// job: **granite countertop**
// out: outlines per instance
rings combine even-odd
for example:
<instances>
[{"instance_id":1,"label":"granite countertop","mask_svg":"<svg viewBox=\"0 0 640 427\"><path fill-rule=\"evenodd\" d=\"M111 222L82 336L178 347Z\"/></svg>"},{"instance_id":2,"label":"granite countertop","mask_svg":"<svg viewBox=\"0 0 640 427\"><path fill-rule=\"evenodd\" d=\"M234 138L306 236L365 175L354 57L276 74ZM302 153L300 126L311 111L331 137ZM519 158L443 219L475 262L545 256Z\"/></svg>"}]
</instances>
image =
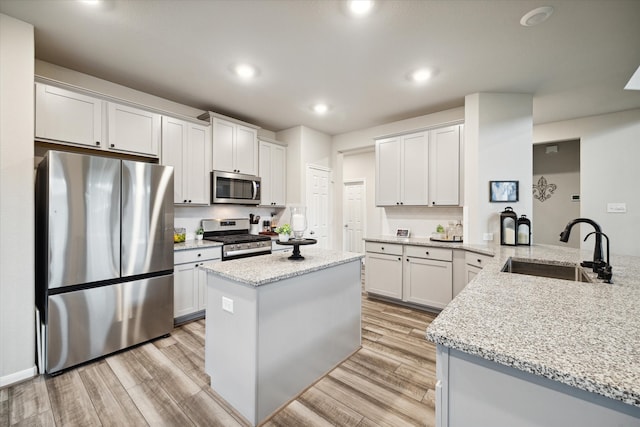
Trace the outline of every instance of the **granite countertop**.
<instances>
[{"instance_id":1,"label":"granite countertop","mask_svg":"<svg viewBox=\"0 0 640 427\"><path fill-rule=\"evenodd\" d=\"M223 245L221 242L217 242L206 240L187 240L184 242L178 243L174 243L174 251L178 251L194 249L198 249L210 247L219 247Z\"/></svg>"},{"instance_id":2,"label":"granite countertop","mask_svg":"<svg viewBox=\"0 0 640 427\"><path fill-rule=\"evenodd\" d=\"M288 260L290 253L283 253L279 252L270 254L215 263L206 263L200 267L214 274L242 283L253 286L259 286L297 276L362 259L365 255L358 253L346 252L316 248L309 246L301 247L301 254L306 259L299 261Z\"/></svg>"},{"instance_id":3,"label":"granite countertop","mask_svg":"<svg viewBox=\"0 0 640 427\"><path fill-rule=\"evenodd\" d=\"M578 282L500 272L509 257L535 261L576 264L583 260L591 260L593 252L552 245L535 245L515 247L493 247L494 257L428 327L426 336L430 341L543 377L640 407L640 297L640 257L611 256L614 284Z\"/></svg>"},{"instance_id":4,"label":"granite countertop","mask_svg":"<svg viewBox=\"0 0 640 427\"><path fill-rule=\"evenodd\" d=\"M368 236L363 239L366 242L391 243L410 245L435 247L455 249L461 249L478 253L491 256L494 256L494 246L488 245L472 244L467 244L463 242L447 242L431 241L429 237L419 237L399 238L394 236L382 235L378 235L374 236Z\"/></svg>"}]
</instances>

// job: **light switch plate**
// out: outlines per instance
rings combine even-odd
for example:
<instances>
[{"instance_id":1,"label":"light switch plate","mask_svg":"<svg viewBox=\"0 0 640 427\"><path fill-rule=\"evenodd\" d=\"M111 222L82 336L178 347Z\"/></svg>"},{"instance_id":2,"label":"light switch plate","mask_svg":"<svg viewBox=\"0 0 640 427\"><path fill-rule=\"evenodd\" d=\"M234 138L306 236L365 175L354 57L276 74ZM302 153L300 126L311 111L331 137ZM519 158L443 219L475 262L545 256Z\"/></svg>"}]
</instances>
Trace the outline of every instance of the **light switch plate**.
<instances>
[{"instance_id":1,"label":"light switch plate","mask_svg":"<svg viewBox=\"0 0 640 427\"><path fill-rule=\"evenodd\" d=\"M625 213L627 212L626 203L608 203L607 206L607 213Z\"/></svg>"},{"instance_id":2,"label":"light switch plate","mask_svg":"<svg viewBox=\"0 0 640 427\"><path fill-rule=\"evenodd\" d=\"M222 307L223 311L226 311L233 314L234 310L234 301L231 299L223 296L222 299Z\"/></svg>"}]
</instances>

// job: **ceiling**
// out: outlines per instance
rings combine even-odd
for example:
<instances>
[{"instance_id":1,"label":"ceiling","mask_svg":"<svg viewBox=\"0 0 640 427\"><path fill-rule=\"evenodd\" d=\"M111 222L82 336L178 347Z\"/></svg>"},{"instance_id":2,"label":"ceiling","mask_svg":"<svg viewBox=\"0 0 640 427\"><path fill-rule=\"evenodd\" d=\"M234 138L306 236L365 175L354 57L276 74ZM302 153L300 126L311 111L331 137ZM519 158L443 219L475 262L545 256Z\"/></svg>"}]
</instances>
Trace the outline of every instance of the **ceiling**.
<instances>
[{"instance_id":1,"label":"ceiling","mask_svg":"<svg viewBox=\"0 0 640 427\"><path fill-rule=\"evenodd\" d=\"M371 16L356 18L348 14L343 1L321 0L106 0L95 6L73 0L0 0L0 12L35 25L36 58L203 110L214 111L254 123L274 132L301 124L333 135L464 105L464 95L479 92L513 92L534 94L534 123L544 123L640 107L640 91L622 90L640 64L640 1L636 0L490 0L424 0L378 1ZM554 14L539 26L523 27L519 22L524 13L542 5L553 5ZM258 66L260 75L252 82L243 82L230 72L230 65L243 60ZM407 73L419 67L430 67L435 75L425 84L417 85L406 78ZM332 106L329 112L319 117L309 107L320 100Z\"/></svg>"}]
</instances>

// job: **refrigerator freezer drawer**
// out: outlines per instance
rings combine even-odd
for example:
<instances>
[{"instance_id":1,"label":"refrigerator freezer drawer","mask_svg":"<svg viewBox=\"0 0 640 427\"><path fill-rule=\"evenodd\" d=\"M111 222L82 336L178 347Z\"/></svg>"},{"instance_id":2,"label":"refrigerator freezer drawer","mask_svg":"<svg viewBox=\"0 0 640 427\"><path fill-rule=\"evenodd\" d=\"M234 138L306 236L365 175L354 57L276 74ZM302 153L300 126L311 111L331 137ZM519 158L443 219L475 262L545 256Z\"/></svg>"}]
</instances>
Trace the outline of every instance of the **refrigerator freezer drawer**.
<instances>
[{"instance_id":1,"label":"refrigerator freezer drawer","mask_svg":"<svg viewBox=\"0 0 640 427\"><path fill-rule=\"evenodd\" d=\"M173 327L173 275L162 276L48 296L48 324L46 330L46 372L52 373L169 333Z\"/></svg>"}]
</instances>

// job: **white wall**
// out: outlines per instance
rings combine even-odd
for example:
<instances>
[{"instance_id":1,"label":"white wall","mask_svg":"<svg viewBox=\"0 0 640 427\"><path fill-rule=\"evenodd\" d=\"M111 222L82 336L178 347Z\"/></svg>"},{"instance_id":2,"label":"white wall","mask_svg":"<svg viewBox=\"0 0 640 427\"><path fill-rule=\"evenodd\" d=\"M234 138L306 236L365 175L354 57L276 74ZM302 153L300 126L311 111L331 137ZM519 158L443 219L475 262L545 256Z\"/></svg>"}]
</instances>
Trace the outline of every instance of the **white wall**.
<instances>
[{"instance_id":1,"label":"white wall","mask_svg":"<svg viewBox=\"0 0 640 427\"><path fill-rule=\"evenodd\" d=\"M311 164L321 166L327 168L331 168L331 137L323 133L304 126L296 126L296 127L281 131L276 133L276 140L287 143L287 205L306 205L306 165ZM279 220L282 222L289 222L289 212L285 211L280 216ZM335 201L334 190L332 187L330 197Z\"/></svg>"},{"instance_id":2,"label":"white wall","mask_svg":"<svg viewBox=\"0 0 640 427\"><path fill-rule=\"evenodd\" d=\"M640 157L640 108L621 112L539 125L534 128L534 142L537 143L577 139L581 140L581 211L580 216L595 220L610 238L612 253L640 256L640 198L637 185L640 181L640 168L638 164ZM627 204L627 213L607 213L607 203L620 202ZM593 241L582 242L582 249L593 249ZM584 225L581 229L581 242L587 232L594 231Z\"/></svg>"},{"instance_id":3,"label":"white wall","mask_svg":"<svg viewBox=\"0 0 640 427\"><path fill-rule=\"evenodd\" d=\"M500 213L507 205L512 207L519 216L524 214L532 220L532 230L535 225L532 209L532 96L527 94L512 94L478 93L465 97L465 136L464 140L465 158L465 203L464 240L471 244L488 243L483 240L483 233L493 233L494 243L499 243L499 221ZM519 203L489 203L489 187L490 180L519 180Z\"/></svg>"},{"instance_id":4,"label":"white wall","mask_svg":"<svg viewBox=\"0 0 640 427\"><path fill-rule=\"evenodd\" d=\"M31 377L35 374L34 257L34 181L33 170L34 148L33 140L34 118L34 27L0 13L0 237L0 387Z\"/></svg>"}]
</instances>

